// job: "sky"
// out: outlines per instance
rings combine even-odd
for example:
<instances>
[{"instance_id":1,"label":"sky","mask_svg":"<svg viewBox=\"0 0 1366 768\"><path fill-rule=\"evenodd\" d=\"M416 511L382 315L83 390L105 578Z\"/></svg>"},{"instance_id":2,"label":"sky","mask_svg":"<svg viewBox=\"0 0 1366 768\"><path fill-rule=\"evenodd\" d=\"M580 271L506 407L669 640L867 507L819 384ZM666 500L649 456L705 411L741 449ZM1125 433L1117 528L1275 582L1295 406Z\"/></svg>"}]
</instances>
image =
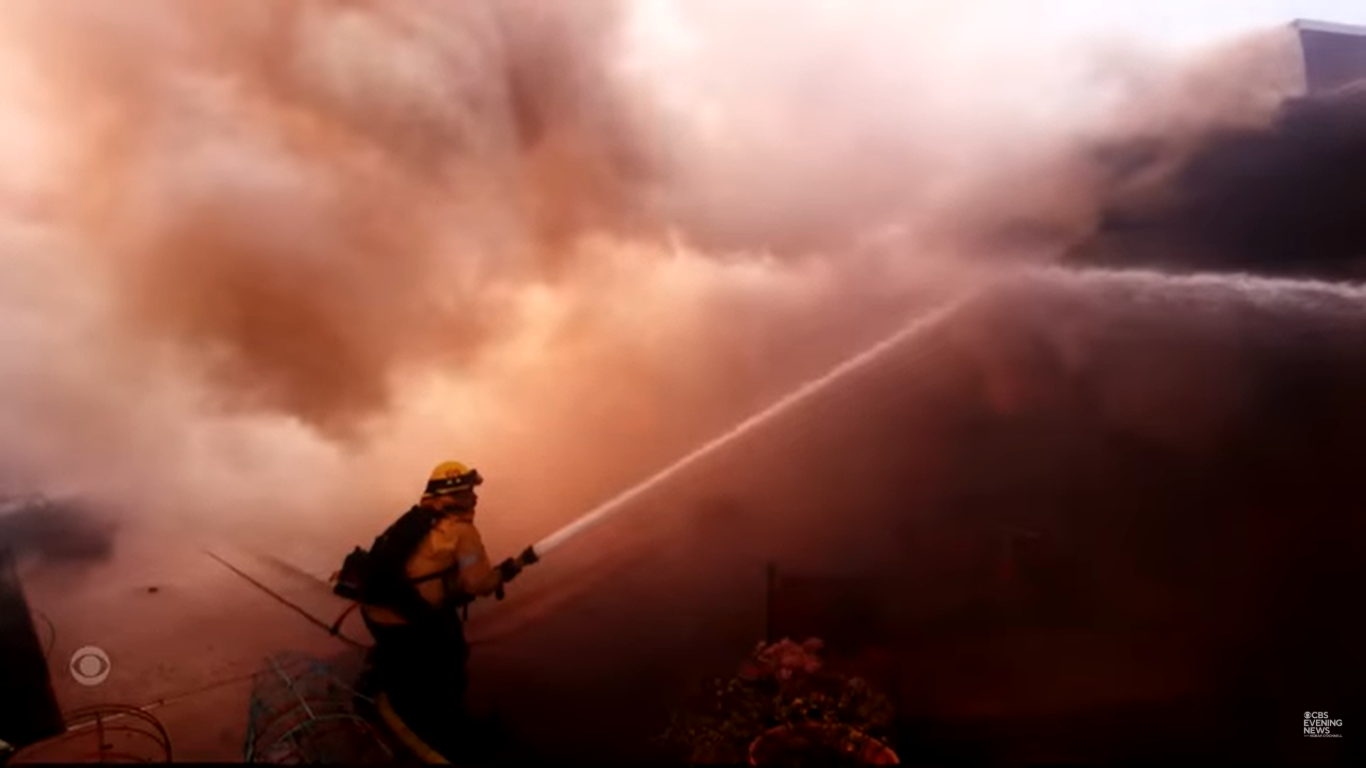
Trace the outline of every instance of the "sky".
<instances>
[{"instance_id":1,"label":"sky","mask_svg":"<svg viewBox=\"0 0 1366 768\"><path fill-rule=\"evenodd\" d=\"M1056 7L1058 15L1079 28L1092 27L1121 29L1170 42L1175 45L1200 44L1213 38L1257 27L1275 25L1296 19L1307 19L1348 24L1366 24L1366 6L1346 0L1199 0L1183 2L1179 0L1154 0L1150 2L1078 2L1066 0L1054 0L1042 4Z\"/></svg>"},{"instance_id":2,"label":"sky","mask_svg":"<svg viewBox=\"0 0 1366 768\"><path fill-rule=\"evenodd\" d=\"M980 0L969 5L978 9L979 15L1007 18L1031 18L1036 25L1040 23L1076 31L1118 30L1180 42L1197 42L1215 36L1242 31L1250 27L1278 24L1295 19L1310 19L1352 24L1366 24L1366 7L1351 0L1164 0L1093 2L1085 0L1028 0L1022 3L1003 0ZM908 9L931 7L936 3L899 0L863 0L853 3L831 0L820 5L833 17L874 7L879 14L899 5ZM641 7L668 5L679 0L638 0Z\"/></svg>"}]
</instances>

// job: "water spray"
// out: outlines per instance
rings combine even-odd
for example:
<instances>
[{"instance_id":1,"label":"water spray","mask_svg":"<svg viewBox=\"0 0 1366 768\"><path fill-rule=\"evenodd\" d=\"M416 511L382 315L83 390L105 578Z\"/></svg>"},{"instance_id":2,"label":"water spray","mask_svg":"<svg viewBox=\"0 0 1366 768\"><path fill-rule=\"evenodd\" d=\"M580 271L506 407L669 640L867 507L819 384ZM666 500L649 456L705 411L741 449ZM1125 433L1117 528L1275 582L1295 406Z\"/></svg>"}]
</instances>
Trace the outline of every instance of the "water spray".
<instances>
[{"instance_id":1,"label":"water spray","mask_svg":"<svg viewBox=\"0 0 1366 768\"><path fill-rule=\"evenodd\" d=\"M653 475L614 496L529 548L523 555L525 562L534 562L571 539L589 530L643 495L700 461L802 403L874 361L908 340L929 331L964 305L974 293L948 302L917 318L893 334L861 352L847 359L819 377L809 381Z\"/></svg>"}]
</instances>

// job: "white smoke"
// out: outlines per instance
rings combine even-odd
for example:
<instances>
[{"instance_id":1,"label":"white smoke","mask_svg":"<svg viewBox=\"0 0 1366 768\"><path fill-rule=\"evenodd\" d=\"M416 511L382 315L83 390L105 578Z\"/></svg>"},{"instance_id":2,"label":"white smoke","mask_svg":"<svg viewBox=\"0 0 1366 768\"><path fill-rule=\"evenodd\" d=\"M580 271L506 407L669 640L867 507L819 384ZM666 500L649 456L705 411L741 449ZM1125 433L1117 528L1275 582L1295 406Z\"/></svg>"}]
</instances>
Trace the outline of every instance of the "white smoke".
<instances>
[{"instance_id":1,"label":"white smoke","mask_svg":"<svg viewBox=\"0 0 1366 768\"><path fill-rule=\"evenodd\" d=\"M256 522L272 532L352 515L372 526L412 498L429 464L452 455L478 464L490 478L489 507L519 512L509 531L541 533L890 327L921 303L961 288L979 257L1048 256L1093 224L1095 173L1078 149L1136 94L1149 105L1181 83L1174 54L985 0L964 4L773 2L600 3L496 2L89 2L13 2L0 11L0 148L8 173L0 192L0 332L8 342L0 366L4 472L13 484L84 492L148 514ZM1235 96L1195 122L1254 118L1286 88L1284 66L1227 81ZM1020 220L1045 234L1022 244L989 233Z\"/></svg>"}]
</instances>

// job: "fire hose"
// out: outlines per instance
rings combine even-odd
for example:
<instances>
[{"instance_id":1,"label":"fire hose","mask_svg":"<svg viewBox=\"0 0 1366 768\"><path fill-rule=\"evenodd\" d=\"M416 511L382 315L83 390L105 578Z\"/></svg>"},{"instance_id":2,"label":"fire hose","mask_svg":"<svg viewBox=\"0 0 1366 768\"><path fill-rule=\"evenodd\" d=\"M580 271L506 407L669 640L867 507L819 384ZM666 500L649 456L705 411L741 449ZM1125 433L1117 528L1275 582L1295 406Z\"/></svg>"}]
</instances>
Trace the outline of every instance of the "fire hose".
<instances>
[{"instance_id":1,"label":"fire hose","mask_svg":"<svg viewBox=\"0 0 1366 768\"><path fill-rule=\"evenodd\" d=\"M656 473L617 494L513 557L507 558L496 567L503 577L495 592L496 599L501 600L505 597L503 584L515 578L526 566L534 564L565 543L590 530L624 509L632 502L718 451L868 365L902 343L933 328L972 298L972 293L944 304L916 319L898 331L839 364L822 375L807 382ZM213 558L272 597L345 642L364 647L359 642L340 633L341 625L358 604L354 602L334 621L329 624L280 595L214 553L206 552ZM475 599L469 595L458 607L465 608Z\"/></svg>"},{"instance_id":2,"label":"fire hose","mask_svg":"<svg viewBox=\"0 0 1366 768\"><path fill-rule=\"evenodd\" d=\"M964 305L974 294L968 294L946 303L912 321L898 331L844 361L820 376L805 383L758 412L653 475L621 492L525 550L518 558L522 564L535 563L555 549L599 524L624 508L631 502L699 462L866 366L902 343L933 328Z\"/></svg>"}]
</instances>

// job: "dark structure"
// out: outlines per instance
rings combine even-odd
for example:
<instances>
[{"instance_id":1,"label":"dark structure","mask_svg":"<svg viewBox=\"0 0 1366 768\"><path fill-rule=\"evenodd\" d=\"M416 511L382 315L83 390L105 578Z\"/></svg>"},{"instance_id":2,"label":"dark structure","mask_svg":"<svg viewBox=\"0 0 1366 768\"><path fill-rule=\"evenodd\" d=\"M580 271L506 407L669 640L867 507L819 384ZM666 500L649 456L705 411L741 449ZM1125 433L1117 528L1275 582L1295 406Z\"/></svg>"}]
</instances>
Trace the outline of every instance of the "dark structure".
<instances>
[{"instance_id":1,"label":"dark structure","mask_svg":"<svg viewBox=\"0 0 1366 768\"><path fill-rule=\"evenodd\" d=\"M1304 56L1307 94L1312 95L1329 94L1366 81L1366 27L1302 20L1292 24L1298 34Z\"/></svg>"},{"instance_id":2,"label":"dark structure","mask_svg":"<svg viewBox=\"0 0 1366 768\"><path fill-rule=\"evenodd\" d=\"M1111 178L1102 195L1102 217L1095 233L1072 247L1069 259L1079 264L1109 267L1150 267L1179 272L1246 272L1293 277L1359 281L1366 278L1366 222L1361 215L1361 201L1366 198L1366 28L1301 21L1293 25L1301 44L1305 70L1304 95L1288 100L1268 126L1211 132L1193 147L1181 136L1150 135L1096 148L1096 161Z\"/></svg>"},{"instance_id":3,"label":"dark structure","mask_svg":"<svg viewBox=\"0 0 1366 768\"><path fill-rule=\"evenodd\" d=\"M0 740L17 749L63 733L65 726L51 685L46 658L18 577L14 555L8 550L0 548L0 692Z\"/></svg>"},{"instance_id":4,"label":"dark structure","mask_svg":"<svg viewBox=\"0 0 1366 768\"><path fill-rule=\"evenodd\" d=\"M42 497L12 499L0 498L0 547L10 549L16 557L35 556L47 564L70 565L101 562L109 558L113 550L114 525L96 515L89 506L76 499L54 500Z\"/></svg>"},{"instance_id":5,"label":"dark structure","mask_svg":"<svg viewBox=\"0 0 1366 768\"><path fill-rule=\"evenodd\" d=\"M1261 281L1092 274L1052 278L984 299L927 336L896 348L847 380L692 468L520 578L516 594L471 616L474 679L528 749L548 761L602 765L659 763L649 739L667 726L669 710L709 677L730 674L764 636L827 639L832 653L884 676L901 720L895 747L908 764L1300 764L1344 760L1351 739L1308 739L1300 729L1306 700L1347 723L1360 721L1366 629L1350 606L1363 577L1359 435L1366 433L1366 313L1354 291Z\"/></svg>"}]
</instances>

